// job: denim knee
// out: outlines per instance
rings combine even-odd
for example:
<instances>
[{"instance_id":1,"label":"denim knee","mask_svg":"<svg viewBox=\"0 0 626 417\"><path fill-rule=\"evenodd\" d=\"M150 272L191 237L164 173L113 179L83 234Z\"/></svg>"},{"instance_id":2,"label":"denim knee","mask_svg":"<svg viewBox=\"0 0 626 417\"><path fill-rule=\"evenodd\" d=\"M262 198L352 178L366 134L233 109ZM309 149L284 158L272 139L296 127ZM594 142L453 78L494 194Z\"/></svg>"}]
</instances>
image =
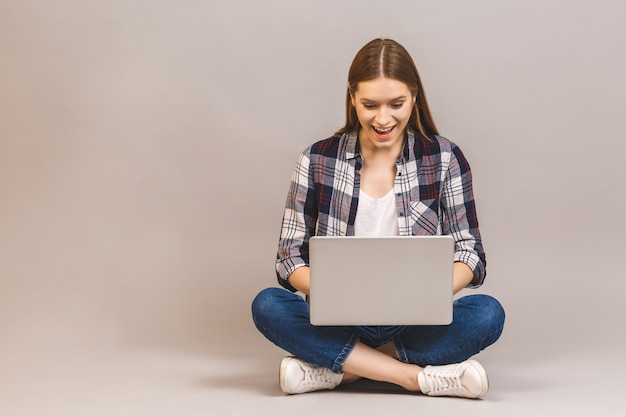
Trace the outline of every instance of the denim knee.
<instances>
[{"instance_id":1,"label":"denim knee","mask_svg":"<svg viewBox=\"0 0 626 417\"><path fill-rule=\"evenodd\" d=\"M251 306L253 320L258 327L260 323L269 324L275 321L276 318L288 313L289 305L284 301L293 301L296 297L301 298L300 296L282 288L274 287L263 289L254 299Z\"/></svg>"},{"instance_id":2,"label":"denim knee","mask_svg":"<svg viewBox=\"0 0 626 417\"><path fill-rule=\"evenodd\" d=\"M253 299L251 307L252 315L254 322L256 323L272 316L277 306L278 291L285 291L278 288L267 288L263 290Z\"/></svg>"},{"instance_id":3,"label":"denim knee","mask_svg":"<svg viewBox=\"0 0 626 417\"><path fill-rule=\"evenodd\" d=\"M492 297L488 295L483 295L483 298L482 302L484 306L483 309L485 313L482 319L490 322L492 326L502 328L504 324L505 318L505 312L503 307L499 301Z\"/></svg>"},{"instance_id":4,"label":"denim knee","mask_svg":"<svg viewBox=\"0 0 626 417\"><path fill-rule=\"evenodd\" d=\"M491 334L491 340L486 343L490 344L494 343L500 336L503 330L506 314L500 302L491 296L484 294L478 294L465 297L471 299L470 301L479 309L480 313L475 316L475 327L483 329L484 334Z\"/></svg>"}]
</instances>

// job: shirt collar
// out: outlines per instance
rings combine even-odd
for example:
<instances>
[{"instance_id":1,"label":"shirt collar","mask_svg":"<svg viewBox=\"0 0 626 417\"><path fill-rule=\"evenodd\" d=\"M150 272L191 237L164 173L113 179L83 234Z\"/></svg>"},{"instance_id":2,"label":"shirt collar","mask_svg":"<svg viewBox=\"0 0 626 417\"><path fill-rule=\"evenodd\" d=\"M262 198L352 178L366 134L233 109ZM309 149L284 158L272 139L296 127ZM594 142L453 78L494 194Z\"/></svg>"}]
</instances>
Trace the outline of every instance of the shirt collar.
<instances>
[{"instance_id":1,"label":"shirt collar","mask_svg":"<svg viewBox=\"0 0 626 417\"><path fill-rule=\"evenodd\" d=\"M405 138L405 143L403 149L402 157L406 161L410 161L415 159L415 153L414 151L416 143L415 137L413 132L407 130L407 134Z\"/></svg>"},{"instance_id":2,"label":"shirt collar","mask_svg":"<svg viewBox=\"0 0 626 417\"><path fill-rule=\"evenodd\" d=\"M360 152L358 148L358 131L354 131L346 134L346 159L350 160L360 156Z\"/></svg>"},{"instance_id":3,"label":"shirt collar","mask_svg":"<svg viewBox=\"0 0 626 417\"><path fill-rule=\"evenodd\" d=\"M346 159L348 160L359 157L361 157L358 144L358 131L353 131L345 135L346 145ZM412 131L407 130L407 132L405 135L403 150L402 154L400 159L404 159L407 161L411 160L415 155L414 151L415 143L415 137Z\"/></svg>"}]
</instances>

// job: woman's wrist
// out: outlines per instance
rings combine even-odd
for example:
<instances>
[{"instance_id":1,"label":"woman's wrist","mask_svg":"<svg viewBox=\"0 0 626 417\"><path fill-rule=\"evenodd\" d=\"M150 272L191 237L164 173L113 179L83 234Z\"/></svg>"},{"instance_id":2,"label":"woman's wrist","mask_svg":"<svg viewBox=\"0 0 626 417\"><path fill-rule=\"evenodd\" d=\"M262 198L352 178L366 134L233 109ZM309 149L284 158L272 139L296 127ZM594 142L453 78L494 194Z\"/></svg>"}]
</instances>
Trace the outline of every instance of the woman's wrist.
<instances>
[{"instance_id":1,"label":"woman's wrist","mask_svg":"<svg viewBox=\"0 0 626 417\"><path fill-rule=\"evenodd\" d=\"M288 278L289 284L299 291L309 296L310 288L310 270L308 266L301 266L294 270Z\"/></svg>"}]
</instances>

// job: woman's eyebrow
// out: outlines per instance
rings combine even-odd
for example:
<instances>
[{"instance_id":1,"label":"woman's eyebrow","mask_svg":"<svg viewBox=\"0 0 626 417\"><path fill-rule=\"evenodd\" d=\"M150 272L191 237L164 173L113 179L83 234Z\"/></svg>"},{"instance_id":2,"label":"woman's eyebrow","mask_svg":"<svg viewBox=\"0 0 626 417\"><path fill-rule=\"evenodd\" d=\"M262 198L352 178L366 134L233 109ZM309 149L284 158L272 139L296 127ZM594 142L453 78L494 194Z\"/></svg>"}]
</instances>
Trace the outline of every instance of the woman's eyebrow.
<instances>
[{"instance_id":1,"label":"woman's eyebrow","mask_svg":"<svg viewBox=\"0 0 626 417\"><path fill-rule=\"evenodd\" d=\"M392 99L388 101L390 102L405 100L406 98L406 96L403 95ZM361 98L360 101L362 102L373 103L377 103L377 101L366 98Z\"/></svg>"}]
</instances>

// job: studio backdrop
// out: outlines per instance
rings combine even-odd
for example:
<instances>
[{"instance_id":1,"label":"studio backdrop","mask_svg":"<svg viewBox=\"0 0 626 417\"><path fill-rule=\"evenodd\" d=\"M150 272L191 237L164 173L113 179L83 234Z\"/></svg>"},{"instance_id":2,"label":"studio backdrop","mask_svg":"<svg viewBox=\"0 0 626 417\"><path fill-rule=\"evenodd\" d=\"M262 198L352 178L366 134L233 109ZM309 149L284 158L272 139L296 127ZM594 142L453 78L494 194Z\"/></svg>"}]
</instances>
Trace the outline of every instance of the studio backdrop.
<instances>
[{"instance_id":1,"label":"studio backdrop","mask_svg":"<svg viewBox=\"0 0 626 417\"><path fill-rule=\"evenodd\" d=\"M402 43L416 60L439 131L462 148L472 167L478 212L488 259L487 281L479 291L496 295L508 311L507 325L498 352L535 352L540 339L548 346L576 349L599 342L611 347L624 342L619 310L626 286L621 266L624 232L625 74L624 7L620 1L351 1L95 1L61 0L53 2L0 0L0 349L143 346L159 346L222 352L273 349L252 327L249 302L264 287L275 286L274 259L284 201L292 169L301 151L310 143L328 137L343 124L347 70L358 49L374 37L390 37Z\"/></svg>"}]
</instances>

